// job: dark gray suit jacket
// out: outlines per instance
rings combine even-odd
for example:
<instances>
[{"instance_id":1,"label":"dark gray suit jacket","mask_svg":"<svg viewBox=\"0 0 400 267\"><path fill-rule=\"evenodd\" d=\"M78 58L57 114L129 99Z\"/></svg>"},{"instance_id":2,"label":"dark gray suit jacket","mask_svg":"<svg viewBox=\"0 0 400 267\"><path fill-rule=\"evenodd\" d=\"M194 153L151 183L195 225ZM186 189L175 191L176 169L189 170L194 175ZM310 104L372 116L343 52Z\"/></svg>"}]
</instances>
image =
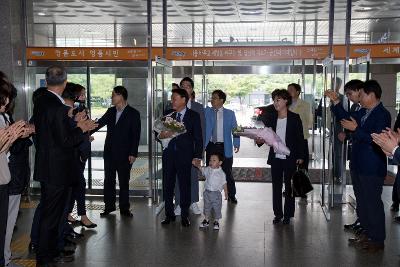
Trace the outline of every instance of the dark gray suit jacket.
<instances>
[{"instance_id":1,"label":"dark gray suit jacket","mask_svg":"<svg viewBox=\"0 0 400 267\"><path fill-rule=\"evenodd\" d=\"M199 114L200 118L202 134L203 146L206 144L205 137L205 129L206 131L205 122L205 114L204 107L199 103L192 100L191 101L191 105L190 109L191 109ZM203 149L204 151L204 146Z\"/></svg>"}]
</instances>

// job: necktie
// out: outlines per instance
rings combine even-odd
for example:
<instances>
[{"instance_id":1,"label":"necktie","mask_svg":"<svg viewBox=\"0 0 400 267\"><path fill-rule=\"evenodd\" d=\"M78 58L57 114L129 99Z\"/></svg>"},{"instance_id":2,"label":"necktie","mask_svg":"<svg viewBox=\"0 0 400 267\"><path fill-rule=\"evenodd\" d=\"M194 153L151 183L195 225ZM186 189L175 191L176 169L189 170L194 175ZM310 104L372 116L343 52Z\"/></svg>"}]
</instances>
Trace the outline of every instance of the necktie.
<instances>
[{"instance_id":1,"label":"necktie","mask_svg":"<svg viewBox=\"0 0 400 267\"><path fill-rule=\"evenodd\" d=\"M181 122L181 116L182 114L178 112L177 115L177 121L180 122Z\"/></svg>"},{"instance_id":2,"label":"necktie","mask_svg":"<svg viewBox=\"0 0 400 267\"><path fill-rule=\"evenodd\" d=\"M218 118L217 113L218 115L218 109L213 110L215 111L215 116L214 114L215 118L215 122L213 130L212 138L212 142L216 143L218 138L218 131L217 133L218 125Z\"/></svg>"}]
</instances>

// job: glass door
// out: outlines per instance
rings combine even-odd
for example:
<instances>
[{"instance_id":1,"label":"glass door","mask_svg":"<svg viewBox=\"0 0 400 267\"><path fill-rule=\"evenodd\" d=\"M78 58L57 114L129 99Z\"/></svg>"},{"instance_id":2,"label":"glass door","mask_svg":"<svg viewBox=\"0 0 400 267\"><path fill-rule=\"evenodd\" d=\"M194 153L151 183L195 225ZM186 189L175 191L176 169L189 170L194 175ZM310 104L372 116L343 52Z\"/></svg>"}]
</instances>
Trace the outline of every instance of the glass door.
<instances>
[{"instance_id":1,"label":"glass door","mask_svg":"<svg viewBox=\"0 0 400 267\"><path fill-rule=\"evenodd\" d=\"M170 100L173 80L172 77L172 67L171 63L164 59L160 58L156 58L155 66L153 68L152 100L153 116L153 122L157 119L163 116L165 111L171 107L167 104ZM153 154L151 155L152 165L152 177L154 177L152 192L153 196L153 202L157 205L156 214L160 213L164 206L163 191L163 183L162 152L163 150L160 142L158 142L155 137L152 141Z\"/></svg>"},{"instance_id":2,"label":"glass door","mask_svg":"<svg viewBox=\"0 0 400 267\"><path fill-rule=\"evenodd\" d=\"M56 64L61 64L66 68L68 75L68 81L81 84L87 89L87 103L92 119L100 118L111 105L111 94L114 87L118 85L122 85L126 87L128 91L128 103L140 112L141 118L141 137L139 147L139 155L131 170L130 191L131 196L149 196L149 181L148 152L147 123L148 119L147 102L147 62L134 61L126 62L67 62L57 63L49 61L34 61L29 63L27 70L27 78L28 98L27 105L29 109L29 115L32 116L33 105L31 101L32 94L35 89L41 86L45 86L45 72L48 66ZM94 140L91 144L92 151L86 167L85 174L87 185L87 194L103 195L104 173L103 149L107 130L105 126L104 128L93 134ZM31 152L31 161L33 165L34 151ZM39 184L33 183L32 188L37 188ZM117 180L117 190L118 188L118 178Z\"/></svg>"},{"instance_id":3,"label":"glass door","mask_svg":"<svg viewBox=\"0 0 400 267\"><path fill-rule=\"evenodd\" d=\"M123 66L113 65L95 66L89 68L89 83L90 89L88 92L89 105L92 119L100 119L111 105L111 95L114 87L120 85L124 86L128 92L128 104L132 107L139 111L141 119L141 135L137 158L131 169L129 186L130 196L148 196L149 188L148 146L147 129L147 68L145 65L139 62L134 66ZM104 186L104 162L103 158L104 148L104 144L107 132L107 127L105 126L93 135L94 139L91 146L92 150L90 164L91 162L91 172L92 182L90 186L91 191L88 193L101 193ZM119 188L117 178L117 189Z\"/></svg>"},{"instance_id":4,"label":"glass door","mask_svg":"<svg viewBox=\"0 0 400 267\"><path fill-rule=\"evenodd\" d=\"M321 191L320 195L321 199L321 205L327 220L330 220L330 208L333 203L333 179L332 148L333 150L332 143L334 135L334 128L332 124L332 117L329 105L330 103L326 97L322 97L321 104L321 113L322 117L321 122L321 126L322 130L320 138L320 153L322 162L321 175ZM324 91L331 88L335 88L335 70L333 62L333 55L325 59L323 63L324 81Z\"/></svg>"}]
</instances>

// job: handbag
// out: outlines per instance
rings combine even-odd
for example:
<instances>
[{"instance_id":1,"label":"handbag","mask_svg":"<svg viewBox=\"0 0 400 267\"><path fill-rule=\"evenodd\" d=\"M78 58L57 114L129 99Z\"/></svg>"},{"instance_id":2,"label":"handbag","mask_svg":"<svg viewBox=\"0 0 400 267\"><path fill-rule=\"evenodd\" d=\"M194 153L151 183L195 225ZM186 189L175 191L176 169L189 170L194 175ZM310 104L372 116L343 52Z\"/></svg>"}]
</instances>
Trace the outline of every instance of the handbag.
<instances>
[{"instance_id":1,"label":"handbag","mask_svg":"<svg viewBox=\"0 0 400 267\"><path fill-rule=\"evenodd\" d=\"M292 192L291 193L292 197L300 197L305 196L305 195L313 190L313 187L310 180L308 172L304 169L300 169L297 165L297 169L292 176L291 183Z\"/></svg>"}]
</instances>

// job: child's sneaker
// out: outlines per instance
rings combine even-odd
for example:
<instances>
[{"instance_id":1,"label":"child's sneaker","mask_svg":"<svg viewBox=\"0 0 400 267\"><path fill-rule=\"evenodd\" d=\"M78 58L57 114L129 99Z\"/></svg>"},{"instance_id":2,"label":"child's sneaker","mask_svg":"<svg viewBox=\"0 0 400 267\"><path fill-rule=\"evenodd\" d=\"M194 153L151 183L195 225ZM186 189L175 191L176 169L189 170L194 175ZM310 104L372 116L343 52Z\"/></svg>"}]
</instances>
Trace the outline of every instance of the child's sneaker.
<instances>
[{"instance_id":1,"label":"child's sneaker","mask_svg":"<svg viewBox=\"0 0 400 267\"><path fill-rule=\"evenodd\" d=\"M199 227L202 229L204 228L208 228L209 224L209 220L208 222L205 218L200 225Z\"/></svg>"},{"instance_id":2,"label":"child's sneaker","mask_svg":"<svg viewBox=\"0 0 400 267\"><path fill-rule=\"evenodd\" d=\"M213 230L219 230L219 222L217 221L216 220L213 224Z\"/></svg>"}]
</instances>

